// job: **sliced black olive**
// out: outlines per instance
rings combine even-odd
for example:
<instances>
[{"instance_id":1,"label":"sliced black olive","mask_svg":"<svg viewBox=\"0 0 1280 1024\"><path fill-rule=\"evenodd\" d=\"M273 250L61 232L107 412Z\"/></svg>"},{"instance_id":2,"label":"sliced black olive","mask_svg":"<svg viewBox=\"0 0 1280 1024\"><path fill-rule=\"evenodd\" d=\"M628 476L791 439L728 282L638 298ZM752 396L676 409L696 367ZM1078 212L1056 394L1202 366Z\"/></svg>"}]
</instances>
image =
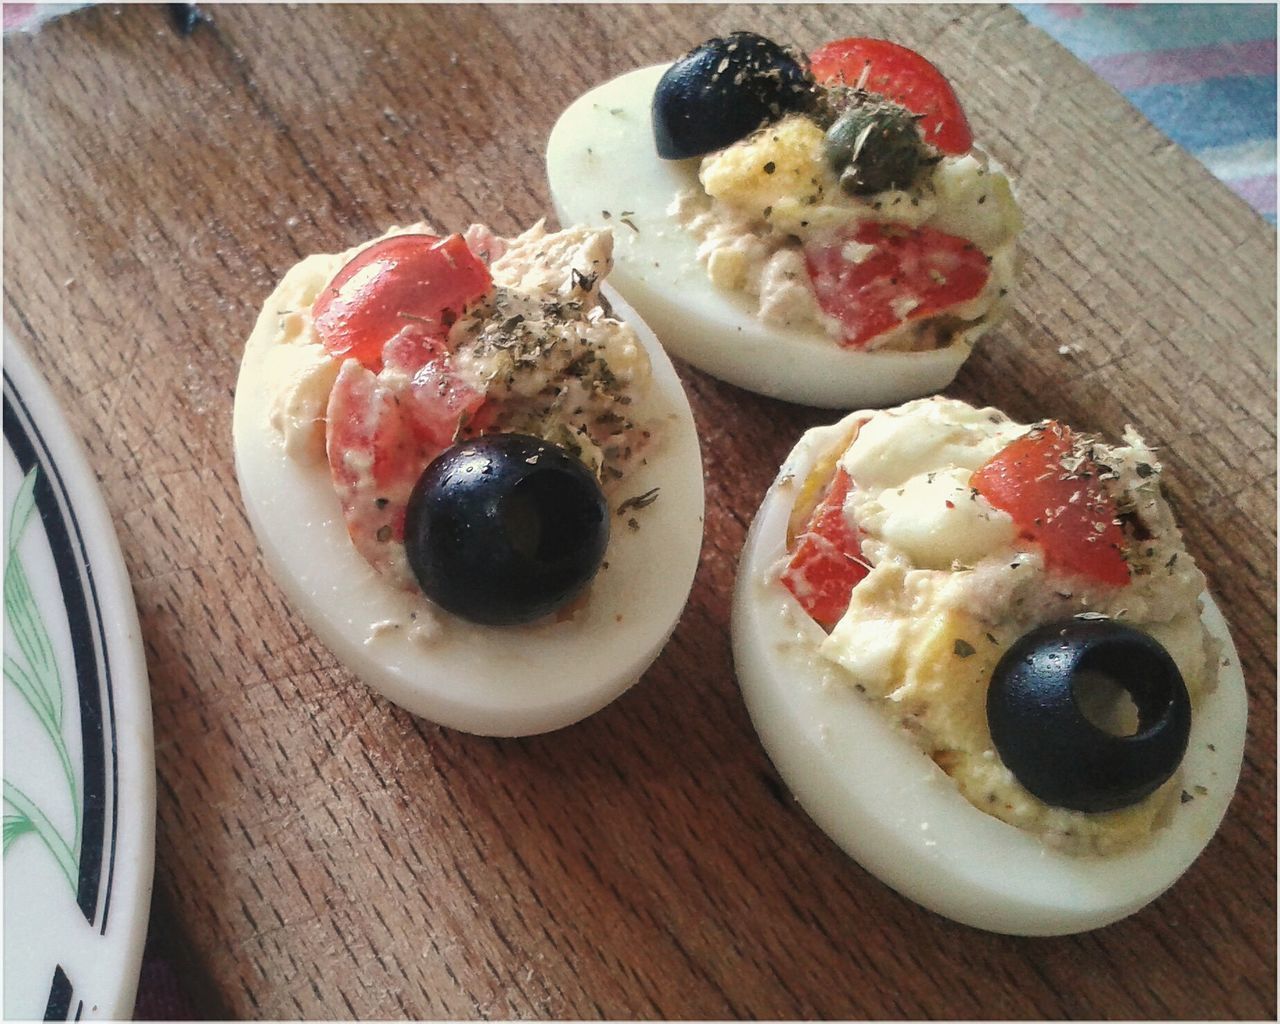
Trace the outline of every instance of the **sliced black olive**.
<instances>
[{"instance_id":1,"label":"sliced black olive","mask_svg":"<svg viewBox=\"0 0 1280 1024\"><path fill-rule=\"evenodd\" d=\"M858 195L874 194L890 188L907 189L913 183L922 165L924 155L922 138L916 119L910 112L895 104L874 100L848 107L828 129L824 141L825 155L847 193Z\"/></svg>"},{"instance_id":2,"label":"sliced black olive","mask_svg":"<svg viewBox=\"0 0 1280 1024\"><path fill-rule=\"evenodd\" d=\"M1047 804L1088 812L1110 811L1134 804L1153 792L1175 772L1186 750L1192 720L1187 688L1175 663L1164 648L1145 632L1107 620L1072 619L1043 626L1021 637L997 663L987 695L987 716L992 738L1002 760L1026 789ZM1084 690L1101 685L1113 685L1126 693L1136 711L1136 730L1129 736L1095 723L1088 711Z\"/></svg>"},{"instance_id":3,"label":"sliced black olive","mask_svg":"<svg viewBox=\"0 0 1280 1024\"><path fill-rule=\"evenodd\" d=\"M737 142L762 126L778 120L789 113L810 110L815 104L816 88L806 60L771 40L750 32L739 32L708 40L677 60L663 75L655 91L652 106L652 121L658 155L665 159L681 159L705 154Z\"/></svg>"},{"instance_id":4,"label":"sliced black olive","mask_svg":"<svg viewBox=\"0 0 1280 1024\"><path fill-rule=\"evenodd\" d=\"M474 623L505 625L534 621L561 607L579 594L599 570L609 539L608 507L598 481L586 467L564 449L536 437L517 434L495 434L454 445L435 459L422 474L410 495L405 518L405 542L410 565L425 595L447 610Z\"/></svg>"}]
</instances>

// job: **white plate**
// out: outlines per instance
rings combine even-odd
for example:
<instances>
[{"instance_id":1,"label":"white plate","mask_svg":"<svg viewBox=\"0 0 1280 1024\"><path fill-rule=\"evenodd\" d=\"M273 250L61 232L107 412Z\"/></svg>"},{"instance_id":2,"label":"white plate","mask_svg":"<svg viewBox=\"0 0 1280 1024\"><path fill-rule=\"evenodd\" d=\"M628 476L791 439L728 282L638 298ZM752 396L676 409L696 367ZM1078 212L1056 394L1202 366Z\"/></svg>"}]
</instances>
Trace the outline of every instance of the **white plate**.
<instances>
[{"instance_id":1,"label":"white plate","mask_svg":"<svg viewBox=\"0 0 1280 1024\"><path fill-rule=\"evenodd\" d=\"M4 920L3 1007L5 1019L124 1019L132 1014L149 914L154 859L154 764L148 679L131 587L109 513L79 443L26 353L5 333L3 358L4 498L4 753L3 766Z\"/></svg>"}]
</instances>

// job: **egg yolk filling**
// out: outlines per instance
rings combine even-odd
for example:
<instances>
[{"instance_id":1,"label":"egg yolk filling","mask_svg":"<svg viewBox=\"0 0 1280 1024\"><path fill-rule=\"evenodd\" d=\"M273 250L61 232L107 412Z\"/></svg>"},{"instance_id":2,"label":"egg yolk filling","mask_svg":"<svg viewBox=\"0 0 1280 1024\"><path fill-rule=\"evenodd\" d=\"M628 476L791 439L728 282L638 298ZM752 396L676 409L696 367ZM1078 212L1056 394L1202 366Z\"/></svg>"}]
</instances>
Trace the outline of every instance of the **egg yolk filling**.
<instances>
[{"instance_id":1,"label":"egg yolk filling","mask_svg":"<svg viewBox=\"0 0 1280 1024\"><path fill-rule=\"evenodd\" d=\"M886 99L839 84L817 84L820 98L812 110L794 113L702 158L698 184L677 196L670 212L698 241L698 254L715 286L753 297L761 321L782 326L806 326L822 331L840 345L859 350L919 351L940 348L974 336L1002 316L1015 273L1013 244L1022 222L1007 176L973 145L944 152L919 136L911 114ZM903 165L902 147L910 149L908 169L895 176L875 168ZM889 129L898 121L911 126L912 139Z\"/></svg>"},{"instance_id":2,"label":"egg yolk filling","mask_svg":"<svg viewBox=\"0 0 1280 1024\"><path fill-rule=\"evenodd\" d=\"M1022 787L995 750L987 720L987 690L1000 657L1020 638L1038 626L1079 616L1137 627L1157 640L1173 658L1194 704L1217 683L1217 652L1198 615L1204 578L1187 553L1159 485L1160 464L1131 428L1121 444L1109 445L1053 422L1020 426L993 409L976 409L954 400L924 399L863 419L846 446L818 462L800 490L781 582L826 633L817 653L920 745L975 806L1070 852L1105 854L1140 842L1166 819L1180 790L1176 775L1149 796L1123 809L1088 814L1044 803ZM1111 704L1123 713L1123 691L1112 689Z\"/></svg>"},{"instance_id":3,"label":"egg yolk filling","mask_svg":"<svg viewBox=\"0 0 1280 1024\"><path fill-rule=\"evenodd\" d=\"M548 233L541 222L515 238L500 238L481 225L441 239L423 225L391 232L366 246L335 257L318 257L283 318L271 368L274 391L271 420L291 456L308 463L326 459L352 543L371 566L402 587L417 587L403 545L408 497L428 464L456 442L492 433L527 434L552 442L582 462L609 494L652 449L660 432L657 424L638 421L631 409L640 406L649 384L650 364L632 327L611 317L599 288L612 266L612 234L580 227Z\"/></svg>"}]
</instances>

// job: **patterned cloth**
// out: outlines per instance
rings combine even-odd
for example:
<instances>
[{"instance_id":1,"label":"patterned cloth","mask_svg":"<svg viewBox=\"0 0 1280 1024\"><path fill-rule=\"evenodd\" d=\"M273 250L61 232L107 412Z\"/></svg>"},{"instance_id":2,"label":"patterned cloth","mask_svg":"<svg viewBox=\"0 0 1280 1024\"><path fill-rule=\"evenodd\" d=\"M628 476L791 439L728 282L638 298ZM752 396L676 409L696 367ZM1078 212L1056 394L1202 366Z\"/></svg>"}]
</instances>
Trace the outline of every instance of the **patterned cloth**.
<instances>
[{"instance_id":1,"label":"patterned cloth","mask_svg":"<svg viewBox=\"0 0 1280 1024\"><path fill-rule=\"evenodd\" d=\"M84 6L89 6L85 3L30 3L6 2L3 5L3 28L5 32L15 29L34 31L41 23Z\"/></svg>"},{"instance_id":2,"label":"patterned cloth","mask_svg":"<svg viewBox=\"0 0 1280 1024\"><path fill-rule=\"evenodd\" d=\"M1276 223L1276 133L1277 99L1276 54L1277 15L1275 6L1224 4L1121 4L1085 5L1074 4L1016 5L1031 23L1047 32L1109 82L1163 132L1202 161L1210 171L1271 222Z\"/></svg>"}]
</instances>

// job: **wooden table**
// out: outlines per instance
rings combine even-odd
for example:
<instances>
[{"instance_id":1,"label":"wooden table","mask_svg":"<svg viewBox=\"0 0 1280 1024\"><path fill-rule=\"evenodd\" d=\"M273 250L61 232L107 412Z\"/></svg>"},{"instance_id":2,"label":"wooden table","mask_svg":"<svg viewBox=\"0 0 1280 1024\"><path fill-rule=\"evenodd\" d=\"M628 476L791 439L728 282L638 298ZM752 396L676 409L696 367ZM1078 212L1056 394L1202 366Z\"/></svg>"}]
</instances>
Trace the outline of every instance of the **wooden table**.
<instances>
[{"instance_id":1,"label":"wooden table","mask_svg":"<svg viewBox=\"0 0 1280 1024\"><path fill-rule=\"evenodd\" d=\"M176 34L163 7L94 8L5 41L5 318L50 379L85 442L115 517L135 588L152 673L158 780L157 887L214 995L207 1010L240 1016L781 1017L942 1016L1275 1017L1275 232L1083 66L1011 10L997 7L291 7L220 7L187 39ZM980 138L1019 175L1026 218L1024 275L1013 314L967 364L950 393L999 405L1017 418L1057 417L1115 435L1130 421L1164 450L1170 497L1233 627L1251 689L1251 735L1238 794L1218 838L1173 891L1127 922L1081 937L1029 941L980 933L938 918L895 895L843 855L790 800L756 740L732 677L727 599L745 529L780 460L802 430L832 415L761 399L681 366L704 441L708 512L703 560L686 614L664 655L626 697L568 732L509 742L465 736L407 716L354 681L312 637L266 577L240 503L229 444L232 389L242 342L272 283L302 254L339 249L417 217L456 229L477 218L509 233L549 211L541 151L556 114L580 91L628 68L669 58L708 35L746 26L807 47L834 36L881 33L922 49L951 73Z\"/></svg>"}]
</instances>

